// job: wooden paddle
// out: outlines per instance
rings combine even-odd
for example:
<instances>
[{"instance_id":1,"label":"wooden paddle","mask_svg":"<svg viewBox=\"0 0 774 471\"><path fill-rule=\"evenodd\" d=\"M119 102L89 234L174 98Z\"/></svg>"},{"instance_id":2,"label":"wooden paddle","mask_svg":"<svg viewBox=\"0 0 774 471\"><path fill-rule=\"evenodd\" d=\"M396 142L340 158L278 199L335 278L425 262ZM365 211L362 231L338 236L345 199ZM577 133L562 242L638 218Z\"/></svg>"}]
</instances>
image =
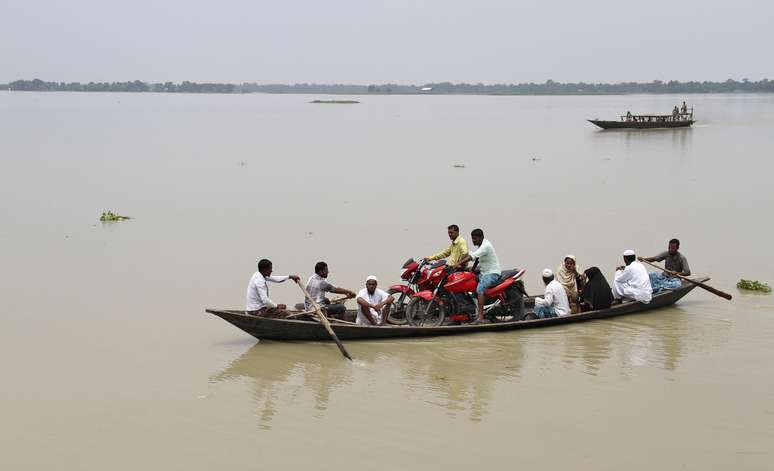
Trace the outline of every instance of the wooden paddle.
<instances>
[{"instance_id":1,"label":"wooden paddle","mask_svg":"<svg viewBox=\"0 0 774 471\"><path fill-rule=\"evenodd\" d=\"M337 345L343 356L352 361L352 358L331 327L327 318L321 310L318 304L309 294L300 281L296 281L296 282L306 297L315 309L318 319L323 325Z\"/></svg>"},{"instance_id":2,"label":"wooden paddle","mask_svg":"<svg viewBox=\"0 0 774 471\"><path fill-rule=\"evenodd\" d=\"M640 259L640 261L645 263L666 273L672 276L674 276L691 283L725 299L729 300L733 299L731 295L714 288L701 282L698 282L674 272L661 267L660 266L643 259Z\"/></svg>"}]
</instances>

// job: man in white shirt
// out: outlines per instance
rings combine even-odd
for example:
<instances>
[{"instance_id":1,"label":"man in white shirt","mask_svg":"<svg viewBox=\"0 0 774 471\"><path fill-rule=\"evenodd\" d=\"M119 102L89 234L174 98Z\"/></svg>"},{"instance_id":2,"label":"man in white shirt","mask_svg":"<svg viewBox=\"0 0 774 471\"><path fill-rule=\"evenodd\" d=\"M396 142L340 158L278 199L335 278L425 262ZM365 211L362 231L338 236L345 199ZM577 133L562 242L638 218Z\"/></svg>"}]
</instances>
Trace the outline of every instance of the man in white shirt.
<instances>
[{"instance_id":1,"label":"man in white shirt","mask_svg":"<svg viewBox=\"0 0 774 471\"><path fill-rule=\"evenodd\" d=\"M637 260L634 250L626 250L623 254L625 266L617 267L612 288L613 297L617 300L630 299L647 304L652 300L652 289L649 276L646 268Z\"/></svg>"},{"instance_id":2,"label":"man in white shirt","mask_svg":"<svg viewBox=\"0 0 774 471\"><path fill-rule=\"evenodd\" d=\"M555 280L553 272L547 268L542 271L542 277L546 288L545 293L543 298L535 297L535 305L534 312L537 318L547 318L568 316L571 312L568 298L563 285Z\"/></svg>"},{"instance_id":3,"label":"man in white shirt","mask_svg":"<svg viewBox=\"0 0 774 471\"><path fill-rule=\"evenodd\" d=\"M356 324L370 326L380 326L385 324L394 298L384 291L377 288L378 281L375 276L371 275L366 278L366 287L358 292L356 300L359 306L357 313Z\"/></svg>"},{"instance_id":4,"label":"man in white shirt","mask_svg":"<svg viewBox=\"0 0 774 471\"><path fill-rule=\"evenodd\" d=\"M258 316L267 317L285 317L287 306L284 304L275 304L269 297L267 282L281 283L289 279L296 281L301 280L297 275L271 276L273 269L272 262L266 259L261 259L258 264L258 271L253 274L248 284L246 298L246 313Z\"/></svg>"},{"instance_id":5,"label":"man in white shirt","mask_svg":"<svg viewBox=\"0 0 774 471\"><path fill-rule=\"evenodd\" d=\"M478 259L478 268L480 272L476 290L477 296L477 317L474 321L475 324L488 322L484 317L483 309L485 301L485 291L500 282L501 268L496 253L492 244L485 238L482 229L478 228L471 231L471 238L474 245L474 250L470 252L462 258L460 265L464 266L467 262L474 259Z\"/></svg>"}]
</instances>

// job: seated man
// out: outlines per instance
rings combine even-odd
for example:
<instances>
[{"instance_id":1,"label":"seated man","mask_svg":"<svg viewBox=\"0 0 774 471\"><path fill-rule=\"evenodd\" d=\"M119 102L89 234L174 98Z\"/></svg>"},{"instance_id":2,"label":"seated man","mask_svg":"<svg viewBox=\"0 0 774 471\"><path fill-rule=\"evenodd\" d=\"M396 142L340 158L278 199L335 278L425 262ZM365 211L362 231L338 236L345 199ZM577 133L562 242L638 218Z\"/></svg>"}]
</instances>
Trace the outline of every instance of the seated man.
<instances>
[{"instance_id":1,"label":"seated man","mask_svg":"<svg viewBox=\"0 0 774 471\"><path fill-rule=\"evenodd\" d=\"M356 325L377 326L385 325L394 298L384 291L377 288L378 281L375 276L371 275L366 278L366 288L362 289L357 295L358 308L356 321Z\"/></svg>"},{"instance_id":2,"label":"seated man","mask_svg":"<svg viewBox=\"0 0 774 471\"><path fill-rule=\"evenodd\" d=\"M268 287L267 282L281 283L289 279L296 281L300 279L297 275L273 276L271 274L273 270L272 261L265 259L261 259L258 264L258 271L253 274L248 284L246 298L246 313L263 317L282 318L287 316L286 308L286 304L276 304L268 297Z\"/></svg>"},{"instance_id":3,"label":"seated man","mask_svg":"<svg viewBox=\"0 0 774 471\"><path fill-rule=\"evenodd\" d=\"M461 261L468 253L467 241L459 235L459 227L454 224L447 227L447 232L451 242L451 243L447 249L431 256L426 257L426 260L430 261L442 259L448 257L448 265L453 268L463 268Z\"/></svg>"},{"instance_id":4,"label":"seated man","mask_svg":"<svg viewBox=\"0 0 774 471\"><path fill-rule=\"evenodd\" d=\"M477 319L472 323L484 323L489 321L484 318L483 308L485 301L485 291L489 288L496 285L500 281L501 271L500 264L492 244L485 238L482 230L477 228L471 232L471 237L475 247L474 251L470 252L461 260L460 265L464 265L469 261L477 258L479 262L478 266L480 273L476 291L477 295Z\"/></svg>"},{"instance_id":5,"label":"seated man","mask_svg":"<svg viewBox=\"0 0 774 471\"><path fill-rule=\"evenodd\" d=\"M546 286L545 293L543 298L535 297L535 304L534 313L539 318L563 317L570 315L570 308L569 301L564 286L555 280L553 272L549 269L545 268L542 274L543 281Z\"/></svg>"},{"instance_id":6,"label":"seated man","mask_svg":"<svg viewBox=\"0 0 774 471\"><path fill-rule=\"evenodd\" d=\"M623 254L625 266L617 266L612 291L613 296L616 300L629 299L642 302L646 304L650 302L652 297L652 290L647 270L640 262L636 261L636 256L634 250L626 250Z\"/></svg>"},{"instance_id":7,"label":"seated man","mask_svg":"<svg viewBox=\"0 0 774 471\"><path fill-rule=\"evenodd\" d=\"M665 261L665 267L668 272L684 276L690 276L691 272L686 258L683 254L679 252L680 241L675 238L669 241L668 246L668 250L653 257L642 258L640 259L650 262L656 262ZM660 272L655 273L649 273L650 280L653 291L655 293L668 289L676 289L682 286L682 282L679 278L668 273Z\"/></svg>"},{"instance_id":8,"label":"seated man","mask_svg":"<svg viewBox=\"0 0 774 471\"><path fill-rule=\"evenodd\" d=\"M346 308L344 304L331 304L329 300L325 297L325 293L330 293L343 294L350 298L354 298L357 295L352 291L334 286L325 279L328 277L329 271L327 263L320 261L315 266L315 273L307 281L306 289L309 294L320 307L325 311L327 316L339 317L344 315ZM311 310L314 308L308 298L305 302L305 310Z\"/></svg>"}]
</instances>

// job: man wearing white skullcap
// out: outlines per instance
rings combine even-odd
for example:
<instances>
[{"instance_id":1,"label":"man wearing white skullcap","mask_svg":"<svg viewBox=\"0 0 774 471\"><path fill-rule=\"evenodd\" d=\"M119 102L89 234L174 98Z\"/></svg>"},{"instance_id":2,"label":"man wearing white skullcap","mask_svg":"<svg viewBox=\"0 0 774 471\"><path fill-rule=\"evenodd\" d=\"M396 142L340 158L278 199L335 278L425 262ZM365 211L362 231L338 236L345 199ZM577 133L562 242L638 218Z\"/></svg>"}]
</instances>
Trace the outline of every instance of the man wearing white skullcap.
<instances>
[{"instance_id":1,"label":"man wearing white skullcap","mask_svg":"<svg viewBox=\"0 0 774 471\"><path fill-rule=\"evenodd\" d=\"M569 301L564 286L555 279L553 272L549 269L545 268L542 273L543 282L546 286L545 293L543 298L535 297L535 304L534 313L539 318L562 317L566 316L570 314L570 308Z\"/></svg>"},{"instance_id":2,"label":"man wearing white skullcap","mask_svg":"<svg viewBox=\"0 0 774 471\"><path fill-rule=\"evenodd\" d=\"M366 279L366 287L361 289L356 298L358 305L356 324L370 326L379 326L384 325L387 319L392 303L394 299L389 294L382 290L377 288L378 280L374 275L369 275Z\"/></svg>"},{"instance_id":3,"label":"man wearing white skullcap","mask_svg":"<svg viewBox=\"0 0 774 471\"><path fill-rule=\"evenodd\" d=\"M638 301L646 304L650 302L652 298L652 289L648 273L646 269L640 262L636 261L636 255L633 250L629 249L623 252L624 266L617 267L612 288L613 297L618 300L627 299Z\"/></svg>"}]
</instances>

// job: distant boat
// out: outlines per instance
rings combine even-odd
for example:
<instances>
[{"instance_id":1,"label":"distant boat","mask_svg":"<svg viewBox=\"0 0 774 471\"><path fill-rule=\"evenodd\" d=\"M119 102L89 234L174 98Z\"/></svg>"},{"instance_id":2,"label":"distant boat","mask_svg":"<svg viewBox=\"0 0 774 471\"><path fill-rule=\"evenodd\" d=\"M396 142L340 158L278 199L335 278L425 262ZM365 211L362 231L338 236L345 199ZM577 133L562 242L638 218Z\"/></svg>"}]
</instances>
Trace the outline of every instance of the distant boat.
<instances>
[{"instance_id":1,"label":"distant boat","mask_svg":"<svg viewBox=\"0 0 774 471\"><path fill-rule=\"evenodd\" d=\"M684 108L683 111L678 112L668 115L633 115L629 113L620 117L619 121L600 120L587 120L597 126L603 129L650 129L690 127L695 121L693 107L690 111Z\"/></svg>"}]
</instances>

